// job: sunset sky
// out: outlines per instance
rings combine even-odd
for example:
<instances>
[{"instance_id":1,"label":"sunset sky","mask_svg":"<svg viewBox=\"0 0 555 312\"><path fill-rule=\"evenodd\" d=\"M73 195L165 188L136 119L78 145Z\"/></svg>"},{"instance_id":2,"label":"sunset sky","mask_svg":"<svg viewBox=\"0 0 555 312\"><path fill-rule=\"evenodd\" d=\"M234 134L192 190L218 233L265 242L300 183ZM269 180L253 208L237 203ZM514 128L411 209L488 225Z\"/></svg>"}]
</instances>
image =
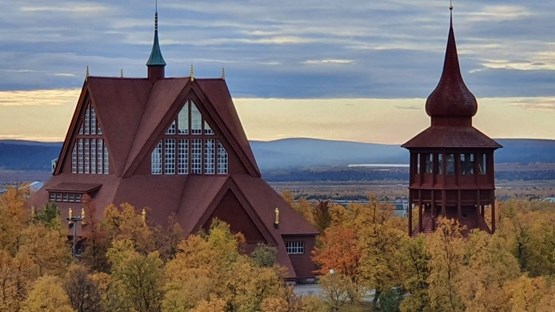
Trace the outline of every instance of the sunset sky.
<instances>
[{"instance_id":1,"label":"sunset sky","mask_svg":"<svg viewBox=\"0 0 555 312\"><path fill-rule=\"evenodd\" d=\"M435 87L440 77L449 23L449 1L436 0L336 1L327 0L235 1L193 1L159 0L160 38L168 76L188 76L190 64L194 64L196 77L220 77L222 68L247 135L252 140L269 140L287 137L304 137L397 144L405 142L429 124L429 119L424 110L425 99ZM125 77L146 77L146 61L152 44L154 1L104 1L0 0L2 9L0 21L0 138L63 141L82 85L87 64L93 76L119 76L122 69ZM478 99L479 111L473 122L477 128L494 138L536 138L555 139L555 31L555 1L454 1L454 22L462 73L467 85Z\"/></svg>"}]
</instances>

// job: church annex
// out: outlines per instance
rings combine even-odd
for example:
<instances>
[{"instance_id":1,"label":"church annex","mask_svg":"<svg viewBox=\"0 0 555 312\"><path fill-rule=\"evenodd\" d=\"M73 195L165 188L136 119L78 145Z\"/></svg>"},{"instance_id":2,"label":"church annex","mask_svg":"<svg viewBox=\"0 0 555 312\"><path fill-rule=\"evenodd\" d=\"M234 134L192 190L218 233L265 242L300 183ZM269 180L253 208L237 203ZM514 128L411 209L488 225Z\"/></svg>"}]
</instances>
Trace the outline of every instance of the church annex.
<instances>
[{"instance_id":1,"label":"church annex","mask_svg":"<svg viewBox=\"0 0 555 312\"><path fill-rule=\"evenodd\" d=\"M172 213L187 234L194 233L209 226L214 217L227 222L233 231L244 233L250 251L259 243L265 243L276 247L278 251L278 262L288 269L288 278L303 279L313 277L315 268L310 258L318 231L293 210L282 197L263 180L238 116L224 78L204 79L193 77L173 78L165 77L165 63L159 44L156 12L154 39L151 55L147 63L148 78L96 77L87 75L52 177L30 200L30 204L38 207L52 201L61 209L62 217L67 217L69 208L79 211L84 202L89 201L97 207L97 218L101 218L103 208L111 204L129 203L139 209L147 207L149 220L164 224Z\"/></svg>"}]
</instances>

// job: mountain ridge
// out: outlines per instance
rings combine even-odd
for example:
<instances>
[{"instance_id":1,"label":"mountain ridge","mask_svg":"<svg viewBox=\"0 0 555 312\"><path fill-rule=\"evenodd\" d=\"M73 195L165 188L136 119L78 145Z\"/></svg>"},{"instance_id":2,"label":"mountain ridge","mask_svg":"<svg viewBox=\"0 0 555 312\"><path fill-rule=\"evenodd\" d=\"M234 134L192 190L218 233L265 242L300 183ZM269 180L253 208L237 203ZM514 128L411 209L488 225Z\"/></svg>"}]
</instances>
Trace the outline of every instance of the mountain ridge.
<instances>
[{"instance_id":1,"label":"mountain ridge","mask_svg":"<svg viewBox=\"0 0 555 312\"><path fill-rule=\"evenodd\" d=\"M258 164L262 172L270 170L305 168L343 167L352 164L408 164L409 154L407 150L396 144L367 143L352 141L331 140L310 138L288 138L279 140L265 141L251 140L250 144ZM50 170L51 160L57 158L61 149L62 142L43 142L20 140L0 140L0 169L9 170ZM555 140L541 139L495 139L504 147L496 151L496 163L512 163L521 164L544 163L555 163Z\"/></svg>"}]
</instances>

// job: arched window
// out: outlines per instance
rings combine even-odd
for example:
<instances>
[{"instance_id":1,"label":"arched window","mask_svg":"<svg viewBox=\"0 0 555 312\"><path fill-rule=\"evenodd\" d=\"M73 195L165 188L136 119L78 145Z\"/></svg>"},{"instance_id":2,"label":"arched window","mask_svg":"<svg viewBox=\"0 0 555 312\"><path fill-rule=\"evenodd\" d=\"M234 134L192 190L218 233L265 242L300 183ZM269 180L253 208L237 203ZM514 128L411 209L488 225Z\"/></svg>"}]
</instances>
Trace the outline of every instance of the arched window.
<instances>
[{"instance_id":1,"label":"arched window","mask_svg":"<svg viewBox=\"0 0 555 312\"><path fill-rule=\"evenodd\" d=\"M160 140L151 153L151 173L155 175L165 175L208 174L228 174L228 154L223 144L219 141L214 132L202 115L196 104L191 100L187 100L184 105L165 132L164 137Z\"/></svg>"},{"instance_id":2,"label":"arched window","mask_svg":"<svg viewBox=\"0 0 555 312\"><path fill-rule=\"evenodd\" d=\"M71 166L72 173L83 174L109 174L109 151L104 139L102 130L98 121L95 110L90 101L86 99L86 108L80 123L79 130L74 140L72 149Z\"/></svg>"}]
</instances>

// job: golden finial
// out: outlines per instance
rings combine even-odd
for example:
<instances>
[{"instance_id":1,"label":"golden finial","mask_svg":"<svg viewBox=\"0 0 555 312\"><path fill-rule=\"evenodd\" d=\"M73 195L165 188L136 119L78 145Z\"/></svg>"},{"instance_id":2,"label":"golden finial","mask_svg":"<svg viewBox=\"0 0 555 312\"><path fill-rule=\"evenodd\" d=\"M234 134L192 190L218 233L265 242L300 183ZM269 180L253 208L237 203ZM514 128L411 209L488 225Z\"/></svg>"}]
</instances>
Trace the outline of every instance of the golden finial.
<instances>
[{"instance_id":1,"label":"golden finial","mask_svg":"<svg viewBox=\"0 0 555 312\"><path fill-rule=\"evenodd\" d=\"M194 81L194 66L195 65L191 64L190 69L190 77L191 81Z\"/></svg>"},{"instance_id":2,"label":"golden finial","mask_svg":"<svg viewBox=\"0 0 555 312\"><path fill-rule=\"evenodd\" d=\"M86 69L86 77L87 79L90 75L89 71L89 67L87 64Z\"/></svg>"},{"instance_id":3,"label":"golden finial","mask_svg":"<svg viewBox=\"0 0 555 312\"><path fill-rule=\"evenodd\" d=\"M68 213L68 217L70 226L72 223L73 225L72 216L73 218L72 213L72 208L69 208Z\"/></svg>"},{"instance_id":4,"label":"golden finial","mask_svg":"<svg viewBox=\"0 0 555 312\"><path fill-rule=\"evenodd\" d=\"M275 210L275 217L274 224L275 226L279 225L279 217L280 211L279 213L279 208L276 207Z\"/></svg>"},{"instance_id":5,"label":"golden finial","mask_svg":"<svg viewBox=\"0 0 555 312\"><path fill-rule=\"evenodd\" d=\"M226 68L222 67L221 77L224 81L225 79L225 69Z\"/></svg>"},{"instance_id":6,"label":"golden finial","mask_svg":"<svg viewBox=\"0 0 555 312\"><path fill-rule=\"evenodd\" d=\"M123 78L124 77L123 70L124 69L120 69L120 78Z\"/></svg>"},{"instance_id":7,"label":"golden finial","mask_svg":"<svg viewBox=\"0 0 555 312\"><path fill-rule=\"evenodd\" d=\"M142 221L145 226L146 224L146 210L147 209L143 208L141 214Z\"/></svg>"}]
</instances>

